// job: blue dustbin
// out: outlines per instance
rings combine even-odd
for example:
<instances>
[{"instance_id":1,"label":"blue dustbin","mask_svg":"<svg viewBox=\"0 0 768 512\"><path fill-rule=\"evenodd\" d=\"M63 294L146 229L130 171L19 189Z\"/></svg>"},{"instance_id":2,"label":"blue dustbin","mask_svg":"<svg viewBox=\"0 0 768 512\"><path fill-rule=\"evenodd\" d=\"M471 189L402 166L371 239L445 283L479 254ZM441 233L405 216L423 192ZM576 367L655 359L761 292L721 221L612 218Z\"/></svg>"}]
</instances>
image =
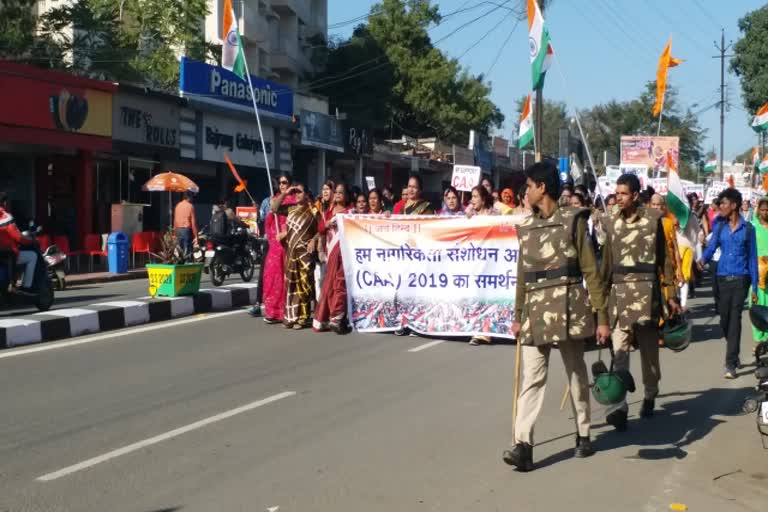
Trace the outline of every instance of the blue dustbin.
<instances>
[{"instance_id":1,"label":"blue dustbin","mask_svg":"<svg viewBox=\"0 0 768 512\"><path fill-rule=\"evenodd\" d=\"M129 245L128 240L125 234L121 232L115 232L110 234L107 241L108 263L108 268L110 273L128 273L128 261Z\"/></svg>"}]
</instances>

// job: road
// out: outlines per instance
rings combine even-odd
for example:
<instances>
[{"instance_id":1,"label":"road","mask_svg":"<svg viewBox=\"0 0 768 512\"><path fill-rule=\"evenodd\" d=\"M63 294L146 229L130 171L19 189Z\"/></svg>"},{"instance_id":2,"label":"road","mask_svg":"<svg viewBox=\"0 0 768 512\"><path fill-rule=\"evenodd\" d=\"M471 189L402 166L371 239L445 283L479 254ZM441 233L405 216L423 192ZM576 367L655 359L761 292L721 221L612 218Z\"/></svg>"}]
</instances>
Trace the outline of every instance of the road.
<instances>
[{"instance_id":1,"label":"road","mask_svg":"<svg viewBox=\"0 0 768 512\"><path fill-rule=\"evenodd\" d=\"M63 291L56 291L53 309L73 308L103 302L135 299L148 296L148 286L146 278L122 281L92 284L75 285L69 287ZM23 306L10 308L0 309L0 318L10 318L37 313L39 311L33 306ZM201 287L206 288L212 287L209 276L203 273ZM225 284L232 284L242 282L238 275L226 279ZM259 277L255 274L253 283Z\"/></svg>"},{"instance_id":2,"label":"road","mask_svg":"<svg viewBox=\"0 0 768 512\"><path fill-rule=\"evenodd\" d=\"M658 415L649 421L636 418L641 394L632 395L630 431L620 435L604 424L600 406L594 408L596 455L584 461L571 458L575 430L569 409L558 411L565 385L562 364L556 353L551 361L550 384L536 434L536 472L517 474L499 458L509 440L515 346L509 343L476 348L456 341L425 345L433 340L385 335L337 335L290 331L266 324L239 311L149 326L76 345L50 344L37 353L24 349L0 352L0 511L387 511L600 511L615 510L664 511L677 502L694 511L762 511L768 500L768 451L762 450L752 416L739 415L741 401L754 383L748 367L735 382L721 379L722 346L707 298L694 301L696 343L683 353L662 352L663 378ZM639 357L633 357L633 372L639 376ZM598 357L590 351L589 364Z\"/></svg>"}]
</instances>

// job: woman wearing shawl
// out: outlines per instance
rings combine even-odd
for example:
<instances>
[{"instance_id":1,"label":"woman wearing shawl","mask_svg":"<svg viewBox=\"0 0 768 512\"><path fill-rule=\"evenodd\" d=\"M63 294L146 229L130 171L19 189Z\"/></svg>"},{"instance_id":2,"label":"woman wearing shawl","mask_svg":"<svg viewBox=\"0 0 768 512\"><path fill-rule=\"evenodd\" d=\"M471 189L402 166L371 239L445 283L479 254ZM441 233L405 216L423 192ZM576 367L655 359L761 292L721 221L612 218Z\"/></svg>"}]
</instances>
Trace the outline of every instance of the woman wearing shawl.
<instances>
[{"instance_id":1,"label":"woman wearing shawl","mask_svg":"<svg viewBox=\"0 0 768 512\"><path fill-rule=\"evenodd\" d=\"M490 215L500 215L500 211L494 207L494 201L490 192L484 186L475 186L471 192L471 202L470 206L467 210L467 216L470 217L477 215L483 216ZM482 344L491 344L492 340L490 336L480 335L476 335L471 338L469 344L474 346ZM483 326L484 332L488 332L484 329L490 326L486 322Z\"/></svg>"},{"instance_id":2,"label":"woman wearing shawl","mask_svg":"<svg viewBox=\"0 0 768 512\"><path fill-rule=\"evenodd\" d=\"M264 272L262 313L266 323L271 324L282 322L284 318L285 300L285 273L284 266L285 256L284 239L286 235L286 215L279 213L281 208L295 205L295 197L285 195L291 183L291 177L285 174L280 176L278 183L279 191L272 199L270 204L271 212L267 214L265 221L265 234L269 245L262 272Z\"/></svg>"},{"instance_id":3,"label":"woman wearing shawl","mask_svg":"<svg viewBox=\"0 0 768 512\"><path fill-rule=\"evenodd\" d=\"M444 191L443 200L443 206L437 214L441 216L459 216L464 215L464 210L461 204L457 190L454 187L450 186Z\"/></svg>"},{"instance_id":4,"label":"woman wearing shawl","mask_svg":"<svg viewBox=\"0 0 768 512\"><path fill-rule=\"evenodd\" d=\"M302 184L296 184L280 195L281 203L286 195L292 195L295 200L294 206L287 207L282 205L277 213L287 214L286 229L287 251L286 256L285 275L286 301L285 305L284 324L285 328L302 329L310 325L311 302L314 296L314 280L315 252L319 237L322 219L319 213L310 202Z\"/></svg>"},{"instance_id":5,"label":"woman wearing shawl","mask_svg":"<svg viewBox=\"0 0 768 512\"><path fill-rule=\"evenodd\" d=\"M758 203L758 207L752 221L755 231L757 243L758 271L759 281L756 287L753 284L753 303L757 305L768 306L768 296L766 280L768 276L768 198L762 198ZM768 333L756 329L752 326L754 341L760 343L768 341Z\"/></svg>"},{"instance_id":6,"label":"woman wearing shawl","mask_svg":"<svg viewBox=\"0 0 768 512\"><path fill-rule=\"evenodd\" d=\"M402 214L407 215L434 215L434 210L430 203L422 198L423 184L421 177L417 175L414 175L409 178L408 185L408 192L409 196L402 209Z\"/></svg>"},{"instance_id":7,"label":"woman wearing shawl","mask_svg":"<svg viewBox=\"0 0 768 512\"><path fill-rule=\"evenodd\" d=\"M349 207L350 194L345 184L338 184L335 189L333 206L324 215L324 227L327 245L328 259L326 273L313 322L313 331L320 332L333 330L338 334L345 334L347 330L346 322L347 302L346 285L338 234L337 215L350 212Z\"/></svg>"}]
</instances>

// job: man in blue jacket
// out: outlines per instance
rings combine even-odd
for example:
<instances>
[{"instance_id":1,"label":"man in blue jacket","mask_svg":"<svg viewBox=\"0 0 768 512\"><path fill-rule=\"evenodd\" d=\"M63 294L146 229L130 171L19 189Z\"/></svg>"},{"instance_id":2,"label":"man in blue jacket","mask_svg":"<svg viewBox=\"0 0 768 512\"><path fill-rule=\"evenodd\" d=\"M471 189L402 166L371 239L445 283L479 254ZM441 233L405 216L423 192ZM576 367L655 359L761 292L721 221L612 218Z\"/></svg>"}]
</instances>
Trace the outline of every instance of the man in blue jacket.
<instances>
[{"instance_id":1,"label":"man in blue jacket","mask_svg":"<svg viewBox=\"0 0 768 512\"><path fill-rule=\"evenodd\" d=\"M719 247L721 254L715 277L719 290L719 297L716 301L720 317L720 325L727 343L724 375L725 379L734 379L740 364L739 358L741 341L741 324L744 305L751 284L758 284L757 242L754 227L743 219L739 210L743 201L739 191L729 187L718 196L720 216L716 220L712 228L712 237L698 263L700 269L711 260L715 252Z\"/></svg>"}]
</instances>

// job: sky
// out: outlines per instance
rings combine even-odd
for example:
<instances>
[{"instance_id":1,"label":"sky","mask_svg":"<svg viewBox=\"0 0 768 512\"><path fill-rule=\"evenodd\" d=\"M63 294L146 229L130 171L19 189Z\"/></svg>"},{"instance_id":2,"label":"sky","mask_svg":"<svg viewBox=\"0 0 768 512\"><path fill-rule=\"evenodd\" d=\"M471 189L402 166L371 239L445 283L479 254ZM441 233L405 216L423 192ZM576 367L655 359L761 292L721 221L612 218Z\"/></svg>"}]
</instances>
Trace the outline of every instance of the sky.
<instances>
[{"instance_id":1,"label":"sky","mask_svg":"<svg viewBox=\"0 0 768 512\"><path fill-rule=\"evenodd\" d=\"M720 42L721 28L725 30L726 45L739 39L738 19L766 3L756 0L554 0L544 15L558 59L548 73L544 93L545 99L564 101L573 116L573 108L586 109L609 100L632 100L640 95L646 82L655 79L658 59L671 35L672 39L672 56L686 61L669 72L669 83L678 88L681 105L699 113L700 125L707 130L703 151L719 150L719 109L715 105L720 99L720 62L714 42ZM459 62L473 74L485 74L492 85L491 98L505 115L505 123L497 134L511 139L517 119L516 100L528 92L530 81L527 22L516 23L514 15L505 18L507 10L499 9L449 36L458 27L492 9L505 0L434 0L442 14L473 6L478 7L449 17L429 32L433 41L448 36L436 45L450 57L459 58ZM757 136L749 126L751 116L744 109L739 78L729 72L726 60L726 94L730 107L725 116L725 159L729 160L757 143ZM328 0L328 27L368 13L375 0ZM329 28L329 35L345 37L351 35L354 23L337 28ZM522 0L510 0L507 5L515 5Z\"/></svg>"}]
</instances>

